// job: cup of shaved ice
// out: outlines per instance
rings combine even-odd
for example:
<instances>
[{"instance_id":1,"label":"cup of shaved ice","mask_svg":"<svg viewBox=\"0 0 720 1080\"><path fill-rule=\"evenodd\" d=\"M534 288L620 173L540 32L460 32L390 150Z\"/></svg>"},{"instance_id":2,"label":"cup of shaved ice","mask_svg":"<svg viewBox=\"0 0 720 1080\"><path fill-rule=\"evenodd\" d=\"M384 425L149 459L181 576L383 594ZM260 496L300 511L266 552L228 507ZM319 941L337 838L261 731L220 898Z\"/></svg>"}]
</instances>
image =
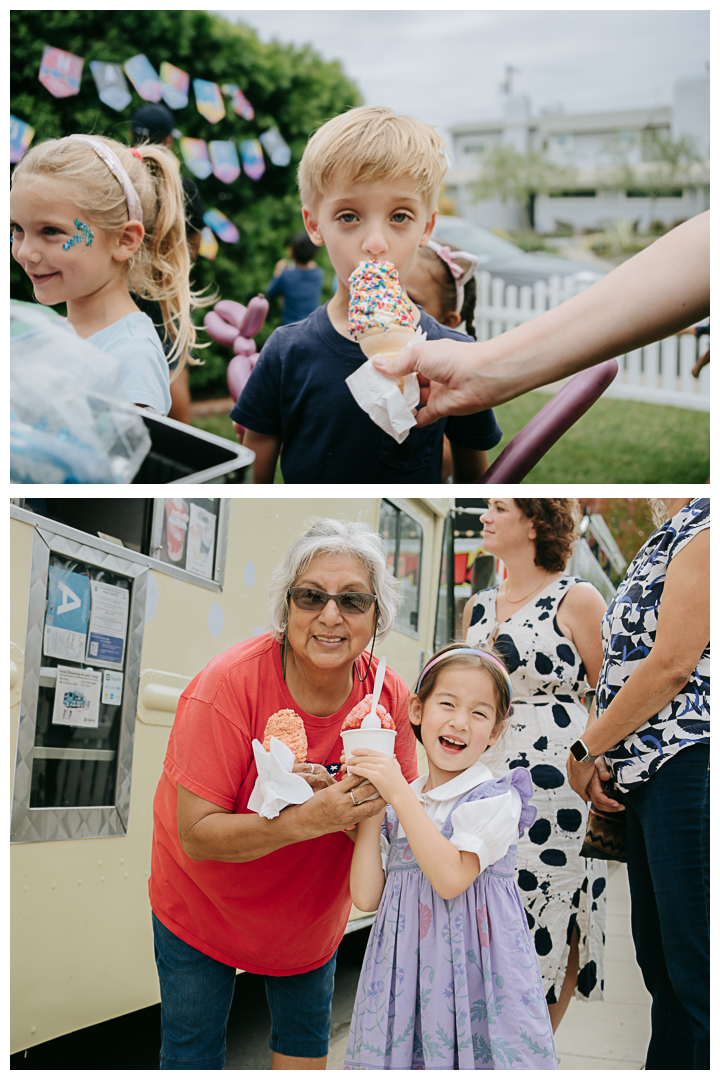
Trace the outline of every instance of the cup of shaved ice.
<instances>
[{"instance_id":1,"label":"cup of shaved ice","mask_svg":"<svg viewBox=\"0 0 720 1080\"><path fill-rule=\"evenodd\" d=\"M364 699L353 708L344 721L341 730L346 763L350 763L354 750L362 748L372 750L392 756L394 751L394 746L396 734L394 722L390 714L380 703L377 707L377 715L381 725L377 728L361 728L364 718L370 713L372 705L372 695L368 694Z\"/></svg>"}]
</instances>

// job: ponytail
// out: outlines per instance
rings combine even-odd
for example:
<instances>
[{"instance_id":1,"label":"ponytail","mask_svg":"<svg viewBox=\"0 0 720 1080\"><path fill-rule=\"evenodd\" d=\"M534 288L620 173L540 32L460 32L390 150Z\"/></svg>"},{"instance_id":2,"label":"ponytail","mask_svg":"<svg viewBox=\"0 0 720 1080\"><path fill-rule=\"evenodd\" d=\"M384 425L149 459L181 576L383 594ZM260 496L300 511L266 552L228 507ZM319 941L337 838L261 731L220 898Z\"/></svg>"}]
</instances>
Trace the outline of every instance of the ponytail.
<instances>
[{"instance_id":1,"label":"ponytail","mask_svg":"<svg viewBox=\"0 0 720 1080\"><path fill-rule=\"evenodd\" d=\"M177 159L169 149L161 145L147 143L135 148L153 188L154 220L147 230L144 243L130 261L128 276L128 289L144 298L157 301L161 307L166 337L172 346L167 361L179 360L171 379L177 377L186 363L197 364L201 362L191 354L196 342L196 330L191 314L193 309L204 305L200 295L192 291L189 280L190 262L185 229L185 200Z\"/></svg>"}]
</instances>

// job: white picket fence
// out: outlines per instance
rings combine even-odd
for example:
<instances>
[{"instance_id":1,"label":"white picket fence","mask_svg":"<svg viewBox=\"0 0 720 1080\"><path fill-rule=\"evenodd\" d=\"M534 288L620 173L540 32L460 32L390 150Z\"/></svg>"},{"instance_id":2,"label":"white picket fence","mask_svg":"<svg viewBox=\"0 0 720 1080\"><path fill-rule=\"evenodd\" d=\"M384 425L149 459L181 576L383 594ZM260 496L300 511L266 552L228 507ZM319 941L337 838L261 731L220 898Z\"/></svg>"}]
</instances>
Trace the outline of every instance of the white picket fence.
<instances>
[{"instance_id":1,"label":"white picket fence","mask_svg":"<svg viewBox=\"0 0 720 1080\"><path fill-rule=\"evenodd\" d=\"M603 396L628 399L701 411L710 411L710 366L706 365L696 380L691 371L699 356L709 348L709 338L683 335L671 337L618 357L619 373ZM534 318L588 287L589 282L581 276L552 277L547 281L538 281L532 286L509 285L484 270L478 273L478 300L475 323L478 341L485 341Z\"/></svg>"}]
</instances>

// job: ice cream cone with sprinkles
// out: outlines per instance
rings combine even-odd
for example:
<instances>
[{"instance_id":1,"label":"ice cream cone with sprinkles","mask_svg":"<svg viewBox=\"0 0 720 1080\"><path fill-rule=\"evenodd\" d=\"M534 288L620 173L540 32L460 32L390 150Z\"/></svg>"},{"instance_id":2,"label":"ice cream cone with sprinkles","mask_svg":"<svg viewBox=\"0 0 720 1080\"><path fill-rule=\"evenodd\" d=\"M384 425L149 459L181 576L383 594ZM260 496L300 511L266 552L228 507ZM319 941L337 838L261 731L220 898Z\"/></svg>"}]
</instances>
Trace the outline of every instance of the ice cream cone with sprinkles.
<instances>
[{"instance_id":1,"label":"ice cream cone with sprinkles","mask_svg":"<svg viewBox=\"0 0 720 1080\"><path fill-rule=\"evenodd\" d=\"M415 309L401 285L396 267L392 263L379 261L367 261L360 264L349 277L348 325L351 336L357 341L366 357L371 359L380 353L388 357L395 356L412 341L416 334Z\"/></svg>"}]
</instances>

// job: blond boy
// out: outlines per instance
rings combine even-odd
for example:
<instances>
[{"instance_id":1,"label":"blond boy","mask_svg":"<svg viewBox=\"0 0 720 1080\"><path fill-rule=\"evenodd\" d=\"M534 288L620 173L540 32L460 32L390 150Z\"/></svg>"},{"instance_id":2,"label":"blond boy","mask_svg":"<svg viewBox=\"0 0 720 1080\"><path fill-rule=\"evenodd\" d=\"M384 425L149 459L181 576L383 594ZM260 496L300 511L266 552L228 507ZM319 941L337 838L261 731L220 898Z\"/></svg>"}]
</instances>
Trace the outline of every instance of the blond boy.
<instances>
[{"instance_id":1,"label":"blond boy","mask_svg":"<svg viewBox=\"0 0 720 1080\"><path fill-rule=\"evenodd\" d=\"M440 483L443 433L447 434L453 450L453 481L476 482L487 466L486 450L498 443L502 435L491 411L439 421L424 428L413 428L402 445L383 432L355 402L344 380L366 361L360 348L348 332L348 278L360 262L375 259L394 263L402 283L419 248L426 245L435 224L438 194L447 165L444 143L432 128L413 117L398 116L385 107L361 107L336 117L318 130L309 140L298 171L305 227L314 245L325 246L338 278L337 290L330 302L303 321L277 329L268 340L231 417L246 429L244 444L256 452L254 483L273 483L279 453L285 483ZM431 340L443 337L469 341L416 308L416 322Z\"/></svg>"}]
</instances>

